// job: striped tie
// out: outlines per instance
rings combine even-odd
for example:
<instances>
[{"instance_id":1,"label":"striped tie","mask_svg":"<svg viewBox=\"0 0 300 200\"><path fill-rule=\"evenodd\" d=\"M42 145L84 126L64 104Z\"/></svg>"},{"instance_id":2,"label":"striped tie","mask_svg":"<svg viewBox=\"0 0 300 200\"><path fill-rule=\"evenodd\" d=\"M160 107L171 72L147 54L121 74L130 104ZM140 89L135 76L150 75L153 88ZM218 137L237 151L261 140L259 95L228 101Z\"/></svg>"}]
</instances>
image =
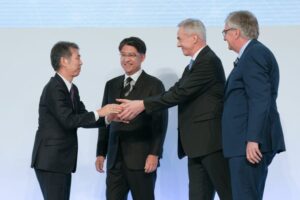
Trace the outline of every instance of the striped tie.
<instances>
[{"instance_id":1,"label":"striped tie","mask_svg":"<svg viewBox=\"0 0 300 200\"><path fill-rule=\"evenodd\" d=\"M133 89L133 85L131 84L133 80L131 77L128 77L125 82L124 89L123 87L123 92L121 93L123 93L126 98L132 90Z\"/></svg>"}]
</instances>

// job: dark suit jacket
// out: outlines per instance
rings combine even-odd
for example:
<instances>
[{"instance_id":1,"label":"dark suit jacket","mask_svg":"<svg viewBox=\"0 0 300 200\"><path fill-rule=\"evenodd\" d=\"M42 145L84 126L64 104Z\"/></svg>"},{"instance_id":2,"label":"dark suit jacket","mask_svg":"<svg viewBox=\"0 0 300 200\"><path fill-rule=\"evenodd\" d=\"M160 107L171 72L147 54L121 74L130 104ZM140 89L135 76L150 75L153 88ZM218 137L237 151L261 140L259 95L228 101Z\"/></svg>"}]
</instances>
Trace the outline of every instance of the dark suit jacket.
<instances>
[{"instance_id":1,"label":"dark suit jacket","mask_svg":"<svg viewBox=\"0 0 300 200\"><path fill-rule=\"evenodd\" d=\"M78 90L75 84L75 94L74 109L73 107L70 94L64 82L60 76L57 73L47 84L44 88L40 99L39 108L39 125L36 134L32 157L32 161L31 166L35 168L55 172L68 173L75 172L76 168L77 154L78 149L77 132L77 127L96 127L104 124L103 118L97 122L95 120L94 112L87 112L84 105L80 100Z\"/></svg>"},{"instance_id":2,"label":"dark suit jacket","mask_svg":"<svg viewBox=\"0 0 300 200\"><path fill-rule=\"evenodd\" d=\"M170 89L161 95L145 99L144 102L146 112L150 113L154 111L178 105L179 128L178 155L180 159L186 155L191 158L203 156L221 149L221 118L223 103L223 95L225 80L224 72L221 61L211 49L207 46L200 51L190 71L187 66L186 67L181 78Z\"/></svg>"},{"instance_id":3,"label":"dark suit jacket","mask_svg":"<svg viewBox=\"0 0 300 200\"><path fill-rule=\"evenodd\" d=\"M274 56L270 50L257 40L252 40L248 45L242 55L237 65L232 71L226 84L224 110L222 122L224 156L229 157L245 155L247 141L259 142L262 152L280 152L285 150L284 140L279 115L277 109L276 101L279 81L279 70L278 65Z\"/></svg>"},{"instance_id":4,"label":"dark suit jacket","mask_svg":"<svg viewBox=\"0 0 300 200\"><path fill-rule=\"evenodd\" d=\"M112 122L109 126L100 128L99 133L97 149L97 155L107 156L107 168L110 169L113 167L117 157L117 152L121 144L121 151L124 161L129 169L144 169L146 159L149 154L157 155L161 158L165 136L167 124L167 110L160 112L155 112L151 114L146 114L144 111L128 124L115 122ZM159 94L164 92L164 86L160 80L147 74L143 71L136 83L133 89L127 98L133 100L142 99L146 97ZM107 104L116 102L116 98L120 98L121 92L123 88L124 74L111 80L106 83L103 99L103 106Z\"/></svg>"}]
</instances>

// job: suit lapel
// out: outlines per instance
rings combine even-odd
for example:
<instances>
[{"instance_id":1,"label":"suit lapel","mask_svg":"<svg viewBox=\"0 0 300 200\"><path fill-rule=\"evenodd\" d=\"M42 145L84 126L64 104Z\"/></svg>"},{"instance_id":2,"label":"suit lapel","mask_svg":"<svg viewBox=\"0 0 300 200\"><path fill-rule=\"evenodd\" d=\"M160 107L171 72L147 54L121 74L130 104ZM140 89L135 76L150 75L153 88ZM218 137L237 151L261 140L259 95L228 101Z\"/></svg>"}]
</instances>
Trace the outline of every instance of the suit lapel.
<instances>
[{"instance_id":1,"label":"suit lapel","mask_svg":"<svg viewBox=\"0 0 300 200\"><path fill-rule=\"evenodd\" d=\"M139 98L139 97L141 93L141 90L142 92L144 88L145 90L145 86L144 83L146 74L143 70L141 74L142 75L140 75L135 84L133 90L129 93L128 98L132 99L136 99Z\"/></svg>"},{"instance_id":2,"label":"suit lapel","mask_svg":"<svg viewBox=\"0 0 300 200\"><path fill-rule=\"evenodd\" d=\"M135 84L133 89L126 98L132 99L137 98L139 97L141 92L145 87L144 83L146 75L146 74L143 70L141 74ZM122 96L122 92L124 85L124 83L125 75L123 75L121 76L115 80L112 86L113 87L111 91L114 91L113 95L117 98L123 97Z\"/></svg>"},{"instance_id":3,"label":"suit lapel","mask_svg":"<svg viewBox=\"0 0 300 200\"><path fill-rule=\"evenodd\" d=\"M226 98L228 91L227 91L229 80L230 82L230 78L232 74L234 69L233 68L229 75L226 81L224 89L225 93L224 91L224 97L226 100Z\"/></svg>"},{"instance_id":4,"label":"suit lapel","mask_svg":"<svg viewBox=\"0 0 300 200\"><path fill-rule=\"evenodd\" d=\"M225 86L225 98L226 98L228 91L227 92L228 86L228 84L230 80L232 73L240 67L240 65L243 61L243 59L246 55L248 51L251 47L252 46L258 42L256 39L252 39L242 54L242 55L239 59L238 63L237 63L236 67L233 68L230 73L226 81Z\"/></svg>"},{"instance_id":5,"label":"suit lapel","mask_svg":"<svg viewBox=\"0 0 300 200\"><path fill-rule=\"evenodd\" d=\"M74 104L74 108L73 105L71 98L70 93L65 83L61 77L56 73L54 77L54 78L65 91L66 94L66 98L69 104L70 106L71 104L72 109L76 111L78 109L76 109L78 105L79 97L78 90L76 86L74 84L75 88L75 93Z\"/></svg>"},{"instance_id":6,"label":"suit lapel","mask_svg":"<svg viewBox=\"0 0 300 200\"><path fill-rule=\"evenodd\" d=\"M205 57L208 52L211 51L209 46L208 45L206 46L200 51L193 64L192 68L193 70L193 67L198 65L202 58Z\"/></svg>"},{"instance_id":7,"label":"suit lapel","mask_svg":"<svg viewBox=\"0 0 300 200\"><path fill-rule=\"evenodd\" d=\"M205 57L206 55L210 50L209 46L208 45L204 47L200 52L196 58L191 68L192 69L189 69L189 65L186 66L184 72L183 72L181 80L184 80L189 74L193 72L194 69L198 67L199 63L200 61L201 63L201 58Z\"/></svg>"},{"instance_id":8,"label":"suit lapel","mask_svg":"<svg viewBox=\"0 0 300 200\"><path fill-rule=\"evenodd\" d=\"M61 77L56 73L54 77L55 80L63 87L66 92L69 92L67 87L65 83Z\"/></svg>"},{"instance_id":9,"label":"suit lapel","mask_svg":"<svg viewBox=\"0 0 300 200\"><path fill-rule=\"evenodd\" d=\"M118 79L117 78L113 86L113 89L110 91L114 91L114 95L118 98L122 98L122 92L124 85L124 83L125 75L120 76Z\"/></svg>"}]
</instances>

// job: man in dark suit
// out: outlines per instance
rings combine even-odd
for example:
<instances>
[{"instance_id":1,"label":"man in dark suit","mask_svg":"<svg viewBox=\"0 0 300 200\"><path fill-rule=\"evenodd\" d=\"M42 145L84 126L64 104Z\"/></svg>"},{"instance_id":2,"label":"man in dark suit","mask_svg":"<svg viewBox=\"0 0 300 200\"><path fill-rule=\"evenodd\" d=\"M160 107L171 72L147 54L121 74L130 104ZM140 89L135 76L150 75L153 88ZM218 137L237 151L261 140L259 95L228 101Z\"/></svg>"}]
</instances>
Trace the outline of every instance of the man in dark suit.
<instances>
[{"instance_id":1,"label":"man in dark suit","mask_svg":"<svg viewBox=\"0 0 300 200\"><path fill-rule=\"evenodd\" d=\"M152 114L142 113L129 123L115 122L109 123L114 118L118 120L117 115L105 118L108 126L100 128L97 149L96 169L100 172L104 172L103 167L105 157L107 157L107 173L106 186L107 184L106 196L108 200L123 200L127 199L128 192L130 191L134 200L154 200L154 190L156 178L156 170L162 155L163 145L165 137L167 124L167 110L159 112L153 112ZM140 99L164 92L164 87L161 81L154 77L149 75L141 69L141 65L145 58L146 50L145 43L140 39L136 37L129 37L121 41L119 48L121 59L121 64L126 74L109 80L106 84L103 99L103 106L111 103L115 103L117 98Z\"/></svg>"},{"instance_id":2,"label":"man in dark suit","mask_svg":"<svg viewBox=\"0 0 300 200\"><path fill-rule=\"evenodd\" d=\"M186 154L188 157L189 185L189 200L213 200L216 190L221 200L231 199L231 193L229 171L227 162L223 156L221 144L221 119L223 103L223 93L225 81L225 76L221 61L206 43L206 31L202 21L195 19L188 19L180 22L177 35L178 45L182 50L184 55L192 58L191 64L186 67L181 78L167 91L161 95L148 98L138 101L120 100L118 101L123 102L124 110L118 117L129 120L145 109L147 113L178 105L179 125L178 157L183 158Z\"/></svg>"},{"instance_id":3,"label":"man in dark suit","mask_svg":"<svg viewBox=\"0 0 300 200\"><path fill-rule=\"evenodd\" d=\"M112 113L120 112L120 106L116 105L108 105L94 112L88 112L85 108L84 104L80 101L79 93L77 87L72 82L73 78L79 75L82 63L79 52L79 48L75 43L65 42L59 42L51 49L51 60L52 66L56 72L55 76L51 78L44 88L40 99L39 108L39 125L36 134L32 157L31 167L34 168L45 200L68 200L70 195L71 177L71 172L75 172L76 168L78 146L77 137L77 127L98 127L104 123L104 118L99 118Z\"/></svg>"},{"instance_id":4,"label":"man in dark suit","mask_svg":"<svg viewBox=\"0 0 300 200\"><path fill-rule=\"evenodd\" d=\"M224 40L228 42L228 48L238 53L238 58L234 64L235 66L230 75L226 83L224 109L222 121L224 155L229 158L229 162L231 177L233 196L233 200L258 200L262 199L268 168L275 154L285 150L284 140L279 115L277 109L276 102L279 80L279 69L275 57L269 49L257 40L259 33L259 27L256 17L251 13L247 11L237 11L229 14L225 21L225 27L223 31Z\"/></svg>"}]
</instances>

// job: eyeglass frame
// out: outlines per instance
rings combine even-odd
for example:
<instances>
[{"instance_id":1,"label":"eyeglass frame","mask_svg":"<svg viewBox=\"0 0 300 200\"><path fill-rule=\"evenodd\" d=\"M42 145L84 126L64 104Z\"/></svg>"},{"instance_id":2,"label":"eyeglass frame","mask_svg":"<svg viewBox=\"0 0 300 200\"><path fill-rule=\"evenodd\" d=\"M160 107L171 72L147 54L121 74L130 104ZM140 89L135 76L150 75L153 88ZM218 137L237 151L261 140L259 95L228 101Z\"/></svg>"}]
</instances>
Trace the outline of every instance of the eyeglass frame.
<instances>
[{"instance_id":1,"label":"eyeglass frame","mask_svg":"<svg viewBox=\"0 0 300 200\"><path fill-rule=\"evenodd\" d=\"M230 27L232 28L224 29L222 32L223 37L225 37L228 31L233 30L237 30L237 28L236 28Z\"/></svg>"},{"instance_id":2,"label":"eyeglass frame","mask_svg":"<svg viewBox=\"0 0 300 200\"><path fill-rule=\"evenodd\" d=\"M122 58L132 58L133 59L141 55L139 54L141 53L122 53L121 51L120 56Z\"/></svg>"}]
</instances>

